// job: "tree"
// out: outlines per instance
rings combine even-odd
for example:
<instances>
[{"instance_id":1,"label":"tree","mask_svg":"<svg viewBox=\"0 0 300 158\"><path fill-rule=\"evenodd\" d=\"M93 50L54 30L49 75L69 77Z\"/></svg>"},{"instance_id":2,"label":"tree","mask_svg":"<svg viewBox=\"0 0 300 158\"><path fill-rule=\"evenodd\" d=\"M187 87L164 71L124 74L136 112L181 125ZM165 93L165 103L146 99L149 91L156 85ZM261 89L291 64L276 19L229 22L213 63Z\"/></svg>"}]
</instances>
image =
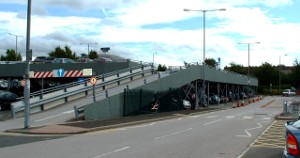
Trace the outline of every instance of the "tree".
<instances>
[{"instance_id":1,"label":"tree","mask_svg":"<svg viewBox=\"0 0 300 158\"><path fill-rule=\"evenodd\" d=\"M72 51L69 46L67 46L66 44L65 49L64 51L61 47L60 49L60 46L57 46L54 51L50 52L48 55L52 57L61 58L65 58L76 59L76 54L72 52Z\"/></svg>"},{"instance_id":2,"label":"tree","mask_svg":"<svg viewBox=\"0 0 300 158\"><path fill-rule=\"evenodd\" d=\"M254 76L257 77L260 84L263 85L267 86L271 84L273 85L277 85L279 83L278 72L279 74L278 69L277 69L269 63L265 62L260 67L256 68L256 71L254 72Z\"/></svg>"},{"instance_id":3,"label":"tree","mask_svg":"<svg viewBox=\"0 0 300 158\"><path fill-rule=\"evenodd\" d=\"M91 59L95 59L99 57L96 51L92 50L88 53L90 54L87 56Z\"/></svg>"},{"instance_id":4,"label":"tree","mask_svg":"<svg viewBox=\"0 0 300 158\"><path fill-rule=\"evenodd\" d=\"M205 59L205 64L210 66L213 67L217 67L218 66L218 62L214 59L212 58L209 58Z\"/></svg>"},{"instance_id":5,"label":"tree","mask_svg":"<svg viewBox=\"0 0 300 158\"><path fill-rule=\"evenodd\" d=\"M230 65L230 67L227 67L227 66L223 69L230 71L242 74L246 74L245 67L242 66L244 65L240 65L233 62L231 62Z\"/></svg>"},{"instance_id":6,"label":"tree","mask_svg":"<svg viewBox=\"0 0 300 158\"><path fill-rule=\"evenodd\" d=\"M299 79L300 81L300 65L297 60L297 58L294 62L294 68L293 68L291 76L292 80L292 85L297 88L299 88L300 86Z\"/></svg>"},{"instance_id":7,"label":"tree","mask_svg":"<svg viewBox=\"0 0 300 158\"><path fill-rule=\"evenodd\" d=\"M11 49L6 51L6 56L1 55L0 60L3 61L22 61L22 57L20 53L16 53L15 50Z\"/></svg>"},{"instance_id":8,"label":"tree","mask_svg":"<svg viewBox=\"0 0 300 158\"><path fill-rule=\"evenodd\" d=\"M159 63L157 70L158 71L166 71L167 69L167 68L164 64L163 66L160 64Z\"/></svg>"}]
</instances>

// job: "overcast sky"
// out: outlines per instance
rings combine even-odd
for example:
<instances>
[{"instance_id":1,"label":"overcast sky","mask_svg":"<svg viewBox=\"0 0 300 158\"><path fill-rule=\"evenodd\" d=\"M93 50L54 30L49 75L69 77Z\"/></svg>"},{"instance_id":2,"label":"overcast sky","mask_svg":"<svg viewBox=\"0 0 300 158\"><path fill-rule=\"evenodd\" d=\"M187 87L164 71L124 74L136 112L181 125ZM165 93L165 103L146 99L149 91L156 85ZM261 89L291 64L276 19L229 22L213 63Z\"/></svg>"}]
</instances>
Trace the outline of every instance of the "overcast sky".
<instances>
[{"instance_id":1,"label":"overcast sky","mask_svg":"<svg viewBox=\"0 0 300 158\"><path fill-rule=\"evenodd\" d=\"M148 62L152 62L154 53L155 62L169 66L176 66L183 65L183 62L199 62L203 60L203 12L199 11L185 12L183 8L203 10L226 8L226 11L216 11L206 12L206 54L206 58L221 59L221 67L228 66L232 62L248 67L248 45L239 43L249 43L260 42L260 44L250 44L250 66L258 66L265 62L275 65L279 64L281 58L281 64L289 66L293 65L294 59L299 58L300 46L300 1L296 0L84 0L32 0L31 31L31 47L33 51L33 56L41 56L46 55L56 47L68 45L78 55L88 52L88 45L79 43L99 43L89 45L90 50L100 51L100 47L111 47L111 53L127 58ZM18 51L25 57L26 29L27 0L0 0L0 55L5 55L6 49L16 49L16 38L8 33L19 35L18 40Z\"/></svg>"}]
</instances>

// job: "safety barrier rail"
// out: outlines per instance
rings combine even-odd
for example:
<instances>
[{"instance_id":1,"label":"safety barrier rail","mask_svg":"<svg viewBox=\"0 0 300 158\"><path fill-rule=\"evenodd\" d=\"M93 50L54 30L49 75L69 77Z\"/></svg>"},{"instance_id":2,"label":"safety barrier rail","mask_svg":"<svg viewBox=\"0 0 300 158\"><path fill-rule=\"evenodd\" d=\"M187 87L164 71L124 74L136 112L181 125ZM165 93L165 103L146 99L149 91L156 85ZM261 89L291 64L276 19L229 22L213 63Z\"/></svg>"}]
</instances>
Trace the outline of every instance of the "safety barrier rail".
<instances>
[{"instance_id":1,"label":"safety barrier rail","mask_svg":"<svg viewBox=\"0 0 300 158\"><path fill-rule=\"evenodd\" d=\"M53 91L43 95L43 97L34 97L30 98L30 101L31 113L33 113L45 110L55 106L57 106L69 101L84 97L85 96L90 92L92 91L93 87L92 85L88 85L86 81L83 86L83 84L81 84L67 87L66 85L64 89L57 89L57 91ZM142 66L140 70L134 69L136 70L130 69L129 72L123 71L122 72L124 73L118 73L122 71L120 71L117 73L109 73L115 75L102 75L95 77L100 80L101 78L102 82L95 85L96 90L98 88L106 89L106 87L115 86L119 85L123 82L130 82L130 81L138 78L143 77L146 75L153 74L153 70L152 66L148 67L146 67ZM11 114L13 118L18 117L18 115L22 115L21 112L24 111L24 105L23 100L19 102L13 103L11 106ZM107 76L104 79L103 76Z\"/></svg>"}]
</instances>

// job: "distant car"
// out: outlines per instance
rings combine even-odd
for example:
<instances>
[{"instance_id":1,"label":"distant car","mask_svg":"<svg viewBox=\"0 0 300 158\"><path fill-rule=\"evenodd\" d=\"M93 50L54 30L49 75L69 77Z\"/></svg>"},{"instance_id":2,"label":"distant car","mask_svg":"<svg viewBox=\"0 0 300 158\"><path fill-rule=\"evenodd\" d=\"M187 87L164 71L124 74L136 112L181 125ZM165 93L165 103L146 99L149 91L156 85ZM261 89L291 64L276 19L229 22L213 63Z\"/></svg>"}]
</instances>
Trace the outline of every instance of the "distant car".
<instances>
[{"instance_id":1,"label":"distant car","mask_svg":"<svg viewBox=\"0 0 300 158\"><path fill-rule=\"evenodd\" d=\"M219 104L221 100L220 97L214 94L212 94L208 97L210 97L210 103L215 104Z\"/></svg>"},{"instance_id":2,"label":"distant car","mask_svg":"<svg viewBox=\"0 0 300 158\"><path fill-rule=\"evenodd\" d=\"M295 96L296 95L295 91L294 91L291 89L284 89L282 93L284 97L285 96Z\"/></svg>"},{"instance_id":3,"label":"distant car","mask_svg":"<svg viewBox=\"0 0 300 158\"><path fill-rule=\"evenodd\" d=\"M110 58L104 57L100 57L93 60L95 61L93 62L98 63L110 63L114 61Z\"/></svg>"},{"instance_id":4,"label":"distant car","mask_svg":"<svg viewBox=\"0 0 300 158\"><path fill-rule=\"evenodd\" d=\"M44 63L52 63L55 58L56 57L46 57L44 61Z\"/></svg>"},{"instance_id":5,"label":"distant car","mask_svg":"<svg viewBox=\"0 0 300 158\"><path fill-rule=\"evenodd\" d=\"M32 62L32 63L37 64L39 64L44 63L44 62L46 58L46 56L39 56L35 58Z\"/></svg>"},{"instance_id":6,"label":"distant car","mask_svg":"<svg viewBox=\"0 0 300 158\"><path fill-rule=\"evenodd\" d=\"M0 100L1 110L8 110L10 109L10 105L13 101L14 102L18 100L18 96L15 94L11 92L7 91L0 91Z\"/></svg>"},{"instance_id":7,"label":"distant car","mask_svg":"<svg viewBox=\"0 0 300 158\"><path fill-rule=\"evenodd\" d=\"M76 62L79 63L92 63L93 61L93 60L87 57L81 57L77 59Z\"/></svg>"},{"instance_id":8,"label":"distant car","mask_svg":"<svg viewBox=\"0 0 300 158\"><path fill-rule=\"evenodd\" d=\"M285 128L286 130L285 135L286 143L283 154L283 158L300 158L300 152L299 148L300 138L300 120L294 122L290 121L285 124Z\"/></svg>"},{"instance_id":9,"label":"distant car","mask_svg":"<svg viewBox=\"0 0 300 158\"><path fill-rule=\"evenodd\" d=\"M54 63L75 63L75 61L69 58L56 58L51 62Z\"/></svg>"}]
</instances>

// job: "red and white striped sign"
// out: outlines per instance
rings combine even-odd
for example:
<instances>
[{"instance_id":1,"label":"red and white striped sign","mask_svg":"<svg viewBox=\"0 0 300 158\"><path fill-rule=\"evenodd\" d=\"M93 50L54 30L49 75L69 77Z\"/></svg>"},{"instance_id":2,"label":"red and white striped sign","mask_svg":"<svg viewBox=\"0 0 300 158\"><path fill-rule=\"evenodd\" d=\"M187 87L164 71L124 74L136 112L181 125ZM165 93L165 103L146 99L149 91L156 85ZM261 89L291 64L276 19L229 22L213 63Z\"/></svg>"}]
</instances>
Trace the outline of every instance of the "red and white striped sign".
<instances>
[{"instance_id":1,"label":"red and white striped sign","mask_svg":"<svg viewBox=\"0 0 300 158\"><path fill-rule=\"evenodd\" d=\"M34 72L34 78L44 78L53 77L53 72L51 71L47 71L45 72Z\"/></svg>"},{"instance_id":2,"label":"red and white striped sign","mask_svg":"<svg viewBox=\"0 0 300 158\"><path fill-rule=\"evenodd\" d=\"M66 72L65 70L64 77L82 77L83 75L83 71L81 70L67 70Z\"/></svg>"},{"instance_id":3,"label":"red and white striped sign","mask_svg":"<svg viewBox=\"0 0 300 158\"><path fill-rule=\"evenodd\" d=\"M57 74L57 70L54 70L52 71L38 72L34 72L34 78L43 78L58 77L56 74ZM66 70L63 75L63 76L60 77L80 77L84 76L83 74L83 70Z\"/></svg>"}]
</instances>

